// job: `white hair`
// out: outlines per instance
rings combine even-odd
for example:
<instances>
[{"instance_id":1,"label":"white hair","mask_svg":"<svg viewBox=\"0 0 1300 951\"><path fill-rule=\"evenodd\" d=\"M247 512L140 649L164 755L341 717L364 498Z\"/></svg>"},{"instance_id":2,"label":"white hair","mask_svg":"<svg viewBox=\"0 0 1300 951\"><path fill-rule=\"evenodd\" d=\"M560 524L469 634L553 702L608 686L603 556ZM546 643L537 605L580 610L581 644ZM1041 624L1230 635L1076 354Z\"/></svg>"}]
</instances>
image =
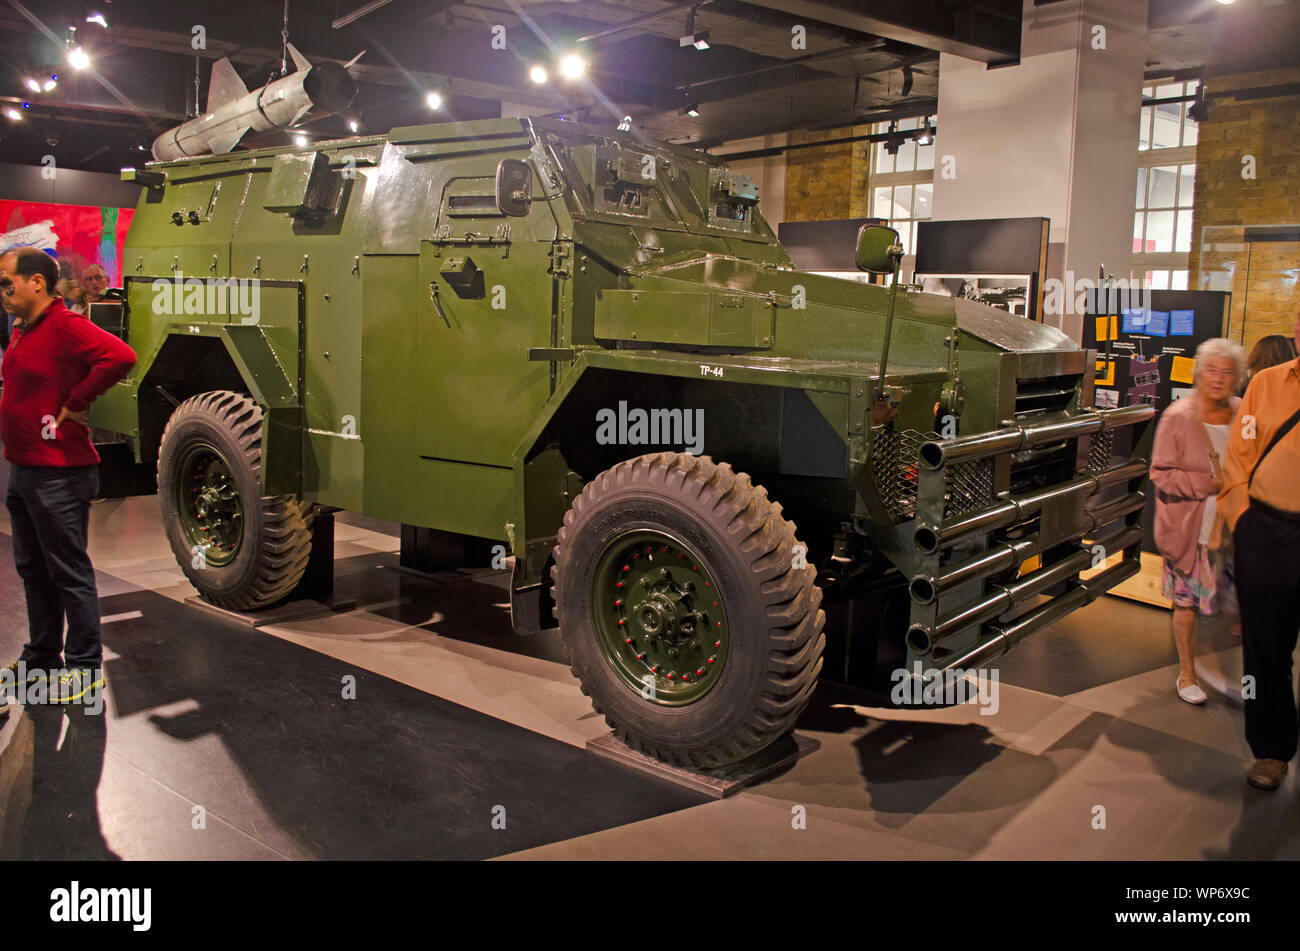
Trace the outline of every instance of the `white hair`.
<instances>
[{"instance_id":1,"label":"white hair","mask_svg":"<svg viewBox=\"0 0 1300 951\"><path fill-rule=\"evenodd\" d=\"M1198 379L1202 369L1208 360L1218 359L1231 361L1234 367L1234 389L1239 389L1246 378L1247 366L1247 358L1244 349L1237 343L1226 338L1218 337L1206 340L1197 348L1193 373L1194 380Z\"/></svg>"}]
</instances>

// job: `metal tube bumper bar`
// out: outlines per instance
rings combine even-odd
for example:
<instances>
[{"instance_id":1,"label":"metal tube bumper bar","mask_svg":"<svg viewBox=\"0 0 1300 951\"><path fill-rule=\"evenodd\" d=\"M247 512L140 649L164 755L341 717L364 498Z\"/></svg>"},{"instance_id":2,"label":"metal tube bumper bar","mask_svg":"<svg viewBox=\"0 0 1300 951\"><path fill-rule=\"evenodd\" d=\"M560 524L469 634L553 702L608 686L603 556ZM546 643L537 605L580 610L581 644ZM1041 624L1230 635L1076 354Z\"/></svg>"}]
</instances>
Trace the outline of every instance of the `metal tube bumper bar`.
<instances>
[{"instance_id":1,"label":"metal tube bumper bar","mask_svg":"<svg viewBox=\"0 0 1300 951\"><path fill-rule=\"evenodd\" d=\"M1010 624L990 627L991 636L961 655L947 660L941 670L977 668L1010 649L1020 640L1095 600L1107 591L1136 574L1140 569L1140 559L1132 556L1089 580L1078 580L1070 591L1032 611Z\"/></svg>"},{"instance_id":2,"label":"metal tube bumper bar","mask_svg":"<svg viewBox=\"0 0 1300 951\"><path fill-rule=\"evenodd\" d=\"M1026 449L1047 443L1088 435L1146 421L1154 417L1154 407L1143 405L1106 410L1091 410L1060 420L1011 426L991 432L924 443L920 450L920 463L928 469L933 470L960 462Z\"/></svg>"},{"instance_id":3,"label":"metal tube bumper bar","mask_svg":"<svg viewBox=\"0 0 1300 951\"><path fill-rule=\"evenodd\" d=\"M919 625L909 630L909 637L915 644L922 633L933 644L972 625L983 623L1004 614L1051 586L1070 579L1091 565L1094 555L1090 548L1081 548L1073 554L1005 585L994 585L992 594L954 614L939 620L930 631ZM1131 528L1116 536L1110 543L1115 550L1123 550L1142 541L1141 529Z\"/></svg>"},{"instance_id":4,"label":"metal tube bumper bar","mask_svg":"<svg viewBox=\"0 0 1300 951\"><path fill-rule=\"evenodd\" d=\"M922 575L912 579L909 588L912 598L919 603L928 604L945 591L963 583L997 574L1006 571L1044 550L1035 537L1013 543L1005 542L994 545L987 551L975 557L951 566L934 576ZM1133 492L1106 505L1084 510L1085 525L1083 535L1091 538L1116 520L1143 508L1146 499L1142 492Z\"/></svg>"},{"instance_id":5,"label":"metal tube bumper bar","mask_svg":"<svg viewBox=\"0 0 1300 951\"><path fill-rule=\"evenodd\" d=\"M914 531L914 542L920 551L930 554L972 535L982 534L1013 525L1026 520L1039 512L1045 503L1077 493L1089 497L1112 485L1142 477L1148 472L1144 463L1130 463L1096 475L1085 474L1051 487L1015 497L1007 497L993 505L945 523L936 529L929 526L921 526Z\"/></svg>"}]
</instances>

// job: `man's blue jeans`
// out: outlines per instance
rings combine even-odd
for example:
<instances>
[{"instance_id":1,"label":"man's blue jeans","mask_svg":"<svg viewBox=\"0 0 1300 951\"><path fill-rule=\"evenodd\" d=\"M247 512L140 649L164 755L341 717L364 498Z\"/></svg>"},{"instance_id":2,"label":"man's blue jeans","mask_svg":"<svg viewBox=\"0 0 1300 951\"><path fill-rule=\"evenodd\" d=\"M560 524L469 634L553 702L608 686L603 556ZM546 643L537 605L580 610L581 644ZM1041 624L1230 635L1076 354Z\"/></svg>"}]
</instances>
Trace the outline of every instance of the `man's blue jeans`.
<instances>
[{"instance_id":1,"label":"man's blue jeans","mask_svg":"<svg viewBox=\"0 0 1300 951\"><path fill-rule=\"evenodd\" d=\"M98 467L28 467L11 465L6 504L11 518L15 564L25 587L30 637L20 657L29 668L51 669L63 666L61 654L68 667L102 667L100 610L93 566L87 552L89 505L99 490ZM67 620L66 651L64 640L64 616Z\"/></svg>"}]
</instances>

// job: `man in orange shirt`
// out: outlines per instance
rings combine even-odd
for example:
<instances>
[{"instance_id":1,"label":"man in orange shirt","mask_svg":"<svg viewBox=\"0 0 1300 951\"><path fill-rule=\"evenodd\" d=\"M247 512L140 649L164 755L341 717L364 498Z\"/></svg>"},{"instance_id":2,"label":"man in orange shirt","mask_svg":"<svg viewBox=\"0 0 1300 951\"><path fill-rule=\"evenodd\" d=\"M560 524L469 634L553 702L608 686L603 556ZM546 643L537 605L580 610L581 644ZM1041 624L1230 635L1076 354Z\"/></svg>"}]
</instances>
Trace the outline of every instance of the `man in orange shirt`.
<instances>
[{"instance_id":1,"label":"man in orange shirt","mask_svg":"<svg viewBox=\"0 0 1300 951\"><path fill-rule=\"evenodd\" d=\"M1299 726L1292 682L1292 657L1300 628L1300 358L1259 372L1250 382L1231 431L1223 466L1223 482L1218 501L1219 509L1233 531L1236 581L1242 620L1246 736L1256 760L1246 776L1250 785L1269 790L1278 789L1296 752ZM1300 349L1300 314L1293 331Z\"/></svg>"}]
</instances>

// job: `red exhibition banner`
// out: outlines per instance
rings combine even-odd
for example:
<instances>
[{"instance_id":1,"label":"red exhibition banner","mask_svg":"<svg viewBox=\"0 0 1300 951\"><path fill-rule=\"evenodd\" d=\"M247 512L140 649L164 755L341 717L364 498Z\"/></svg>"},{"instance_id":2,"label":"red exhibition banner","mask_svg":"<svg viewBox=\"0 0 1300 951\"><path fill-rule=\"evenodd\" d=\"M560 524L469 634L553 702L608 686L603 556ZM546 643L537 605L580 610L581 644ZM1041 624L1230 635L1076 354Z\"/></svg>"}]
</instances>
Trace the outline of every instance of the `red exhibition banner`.
<instances>
[{"instance_id":1,"label":"red exhibition banner","mask_svg":"<svg viewBox=\"0 0 1300 951\"><path fill-rule=\"evenodd\" d=\"M122 258L125 238L135 209L7 200L0 200L0 251L17 246L31 245L48 251L58 258L62 275L78 281L85 267L94 262L103 266L113 287L122 287Z\"/></svg>"}]
</instances>

